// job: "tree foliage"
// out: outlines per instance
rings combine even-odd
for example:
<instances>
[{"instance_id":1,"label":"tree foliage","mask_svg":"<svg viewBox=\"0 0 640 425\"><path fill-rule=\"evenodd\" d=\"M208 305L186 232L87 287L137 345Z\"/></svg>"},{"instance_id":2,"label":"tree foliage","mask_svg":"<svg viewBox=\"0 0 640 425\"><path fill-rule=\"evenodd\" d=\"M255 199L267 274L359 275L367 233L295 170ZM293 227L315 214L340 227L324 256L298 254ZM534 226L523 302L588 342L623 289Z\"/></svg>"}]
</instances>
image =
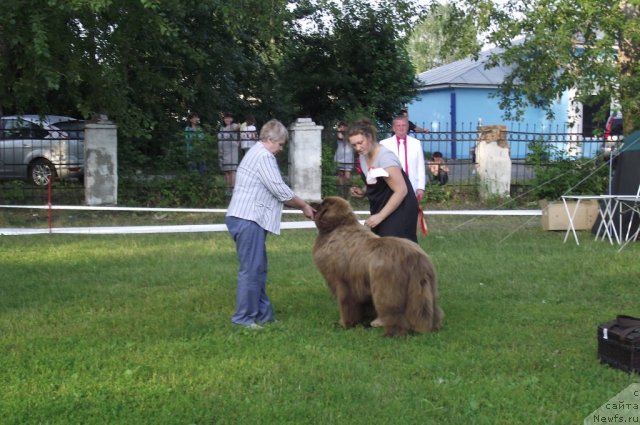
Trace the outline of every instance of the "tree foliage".
<instances>
[{"instance_id":1,"label":"tree foliage","mask_svg":"<svg viewBox=\"0 0 640 425\"><path fill-rule=\"evenodd\" d=\"M575 90L577 100L588 103L594 94L603 99L618 101L625 116L625 133L640 126L638 111L640 104L640 85L638 76L640 53L640 21L638 17L639 0L508 0L499 6L488 0L458 0L457 4L471 15L485 17L480 28L487 31L486 41L495 44L504 51L494 57L492 64L502 63L514 66L513 70L499 90L502 108L508 111L507 116L519 118L526 103L544 108L552 115L551 104L560 94L568 90ZM608 110L608 101L601 113Z\"/></svg>"},{"instance_id":2,"label":"tree foliage","mask_svg":"<svg viewBox=\"0 0 640 425\"><path fill-rule=\"evenodd\" d=\"M426 15L415 26L411 32L408 44L408 49L413 63L418 72L422 72L434 68L477 54L481 47L477 36L478 31L474 16L467 14L453 3L433 3Z\"/></svg>"},{"instance_id":3,"label":"tree foliage","mask_svg":"<svg viewBox=\"0 0 640 425\"><path fill-rule=\"evenodd\" d=\"M346 0L341 2L329 1L321 2L307 14L308 30L294 34L283 57L281 80L293 87L290 93L292 103L296 106L298 114L311 116L325 123L357 113L388 122L415 94L415 71L411 64L406 47L407 27L405 23L418 13L406 2L381 1L374 5L364 0Z\"/></svg>"},{"instance_id":4,"label":"tree foliage","mask_svg":"<svg viewBox=\"0 0 640 425\"><path fill-rule=\"evenodd\" d=\"M532 192L536 199L542 199L555 200L559 199L564 195L587 195L595 193L606 193L609 167L603 166L602 161L582 158L575 158L565 149L560 149L552 144L541 140L529 145L530 152L527 156L527 162L533 167L534 177L531 182Z\"/></svg>"},{"instance_id":5,"label":"tree foliage","mask_svg":"<svg viewBox=\"0 0 640 425\"><path fill-rule=\"evenodd\" d=\"M125 133L137 136L146 134L190 110L198 110L208 121L215 121L219 110L246 108L240 100L255 97L256 82L265 77L260 70L266 48L282 27L280 16L285 11L286 1L243 1L243 6L252 12L238 17L238 8L228 2L181 0L172 1L134 0L82 0L70 1L25 0L17 2L3 2L0 11L0 44L1 105L4 112L73 113L87 117L95 113L108 113Z\"/></svg>"},{"instance_id":6,"label":"tree foliage","mask_svg":"<svg viewBox=\"0 0 640 425\"><path fill-rule=\"evenodd\" d=\"M216 124L222 111L230 110L239 115L251 111L260 121L275 116L285 121L303 112L321 121L338 117L346 109L369 108L382 116L387 116L411 98L413 71L403 46L403 35L394 24L412 12L413 1L381 1L376 8L361 0L345 0L343 8L338 2L321 0L206 0L18 0L0 3L0 114L18 113L61 114L86 117L104 112L117 123L124 138L135 139L141 152L161 152L156 135L177 129L188 111L197 111L205 124ZM306 17L319 23L322 12L333 16L335 24L318 32L310 32L301 19Z\"/></svg>"}]
</instances>

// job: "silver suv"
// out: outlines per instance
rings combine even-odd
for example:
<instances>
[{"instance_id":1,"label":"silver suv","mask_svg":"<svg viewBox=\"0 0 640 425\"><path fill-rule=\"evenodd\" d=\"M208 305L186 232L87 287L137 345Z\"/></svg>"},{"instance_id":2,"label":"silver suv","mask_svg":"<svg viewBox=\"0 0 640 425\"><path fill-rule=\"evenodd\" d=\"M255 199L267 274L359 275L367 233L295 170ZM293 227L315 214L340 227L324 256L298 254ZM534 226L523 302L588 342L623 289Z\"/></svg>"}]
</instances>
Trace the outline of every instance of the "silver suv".
<instances>
[{"instance_id":1,"label":"silver suv","mask_svg":"<svg viewBox=\"0 0 640 425\"><path fill-rule=\"evenodd\" d=\"M0 117L0 179L24 179L38 186L46 186L52 177L67 179L82 176L84 171L84 122L70 117L51 115L41 117L37 115L24 115L20 116L6 116Z\"/></svg>"}]
</instances>

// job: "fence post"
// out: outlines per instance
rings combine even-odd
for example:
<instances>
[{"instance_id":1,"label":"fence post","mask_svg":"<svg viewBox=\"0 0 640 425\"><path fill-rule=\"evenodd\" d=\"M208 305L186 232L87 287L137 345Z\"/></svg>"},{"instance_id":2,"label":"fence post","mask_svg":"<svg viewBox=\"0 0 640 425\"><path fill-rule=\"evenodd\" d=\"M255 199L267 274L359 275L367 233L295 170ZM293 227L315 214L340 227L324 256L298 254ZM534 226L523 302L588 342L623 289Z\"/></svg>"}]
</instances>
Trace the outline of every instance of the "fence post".
<instances>
[{"instance_id":1,"label":"fence post","mask_svg":"<svg viewBox=\"0 0 640 425\"><path fill-rule=\"evenodd\" d=\"M480 182L479 193L482 199L486 199L491 196L508 197L510 194L511 170L512 166L507 138L506 126L502 125L488 125L479 127L479 137L476 149L477 170Z\"/></svg>"},{"instance_id":2,"label":"fence post","mask_svg":"<svg viewBox=\"0 0 640 425\"><path fill-rule=\"evenodd\" d=\"M84 182L85 186L85 203L90 206L107 205L117 205L118 180L117 167L117 127L113 122L109 121L106 115L100 115L98 119L85 125L85 138L84 142L85 156Z\"/></svg>"},{"instance_id":3,"label":"fence post","mask_svg":"<svg viewBox=\"0 0 640 425\"><path fill-rule=\"evenodd\" d=\"M291 187L296 194L302 198L309 201L321 200L321 183L322 179L321 166L321 132L324 127L317 125L309 118L299 118L289 127L291 138L289 152L289 179Z\"/></svg>"}]
</instances>

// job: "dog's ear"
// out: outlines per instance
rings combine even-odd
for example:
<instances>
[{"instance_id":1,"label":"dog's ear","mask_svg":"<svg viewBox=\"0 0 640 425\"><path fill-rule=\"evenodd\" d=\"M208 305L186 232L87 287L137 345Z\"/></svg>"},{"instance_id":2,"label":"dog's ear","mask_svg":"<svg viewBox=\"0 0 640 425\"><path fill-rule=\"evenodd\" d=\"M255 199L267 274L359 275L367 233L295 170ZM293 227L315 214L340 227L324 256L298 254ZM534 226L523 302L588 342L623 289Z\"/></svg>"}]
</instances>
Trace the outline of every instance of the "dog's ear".
<instances>
[{"instance_id":1,"label":"dog's ear","mask_svg":"<svg viewBox=\"0 0 640 425\"><path fill-rule=\"evenodd\" d=\"M314 210L318 210L319 206L320 208L321 203L319 202L310 202L309 204Z\"/></svg>"},{"instance_id":2,"label":"dog's ear","mask_svg":"<svg viewBox=\"0 0 640 425\"><path fill-rule=\"evenodd\" d=\"M329 211L331 203L330 200L325 198L321 203L316 203L316 205L310 204L317 211L314 215L314 220L318 229L321 233L327 232L332 230L333 226L331 224L330 211ZM326 217L328 213L329 217Z\"/></svg>"},{"instance_id":3,"label":"dog's ear","mask_svg":"<svg viewBox=\"0 0 640 425\"><path fill-rule=\"evenodd\" d=\"M327 197L322 202L317 209L314 219L316 226L321 233L327 233L332 231L338 227L346 225L358 224L357 218L353 212L349 203L342 198L336 197Z\"/></svg>"}]
</instances>

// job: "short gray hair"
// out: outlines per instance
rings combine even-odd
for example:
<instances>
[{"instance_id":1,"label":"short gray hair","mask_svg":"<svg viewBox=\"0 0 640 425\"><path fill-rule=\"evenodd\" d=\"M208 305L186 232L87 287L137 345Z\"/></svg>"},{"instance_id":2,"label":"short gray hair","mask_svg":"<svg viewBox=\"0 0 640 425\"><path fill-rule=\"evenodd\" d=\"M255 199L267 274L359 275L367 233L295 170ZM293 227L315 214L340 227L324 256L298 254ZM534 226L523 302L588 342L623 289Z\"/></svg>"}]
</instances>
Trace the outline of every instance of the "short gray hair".
<instances>
[{"instance_id":1,"label":"short gray hair","mask_svg":"<svg viewBox=\"0 0 640 425\"><path fill-rule=\"evenodd\" d=\"M266 141L269 137L274 141L288 141L288 136L289 136L287 128L279 121L276 119L272 119L263 125L260 131L260 141Z\"/></svg>"}]
</instances>

